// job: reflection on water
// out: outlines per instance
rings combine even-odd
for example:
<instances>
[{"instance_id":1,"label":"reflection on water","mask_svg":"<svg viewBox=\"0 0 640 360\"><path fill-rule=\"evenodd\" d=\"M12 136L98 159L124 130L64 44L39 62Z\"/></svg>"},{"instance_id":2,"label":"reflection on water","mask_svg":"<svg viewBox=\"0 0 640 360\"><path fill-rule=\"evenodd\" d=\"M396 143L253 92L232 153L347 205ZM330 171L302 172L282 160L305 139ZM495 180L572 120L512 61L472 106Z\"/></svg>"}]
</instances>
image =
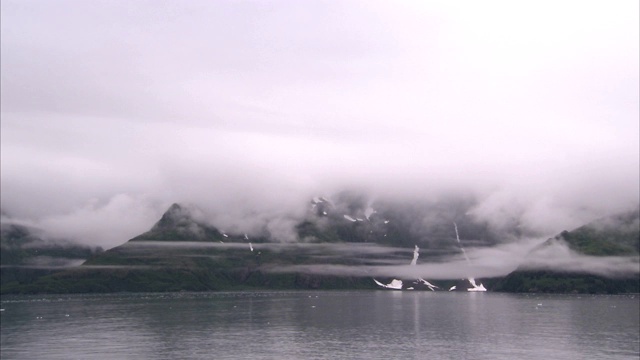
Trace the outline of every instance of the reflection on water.
<instances>
[{"instance_id":1,"label":"reflection on water","mask_svg":"<svg viewBox=\"0 0 640 360\"><path fill-rule=\"evenodd\" d=\"M360 292L262 292L216 293L129 294L21 297L3 297L1 319L1 359L8 359L245 359L335 359L339 358L372 359L402 358L409 359L435 358L514 359L627 359L640 357L640 303L637 296L518 295L483 293L455 293L364 291Z\"/></svg>"}]
</instances>

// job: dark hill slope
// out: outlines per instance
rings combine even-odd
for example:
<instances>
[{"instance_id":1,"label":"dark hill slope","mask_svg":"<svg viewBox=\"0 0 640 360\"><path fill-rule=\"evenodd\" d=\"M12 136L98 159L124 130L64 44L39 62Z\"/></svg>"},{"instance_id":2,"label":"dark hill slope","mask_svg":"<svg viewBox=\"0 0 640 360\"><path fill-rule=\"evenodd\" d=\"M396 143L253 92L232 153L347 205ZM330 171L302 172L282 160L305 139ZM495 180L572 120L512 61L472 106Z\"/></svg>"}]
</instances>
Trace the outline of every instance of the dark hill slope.
<instances>
[{"instance_id":1,"label":"dark hill slope","mask_svg":"<svg viewBox=\"0 0 640 360\"><path fill-rule=\"evenodd\" d=\"M249 240L245 235L224 234L214 227L196 221L190 212L178 205L173 205L149 231L132 239L126 243L89 258L83 265L44 277L31 284L10 284L2 288L3 293L34 293L47 292L52 293L135 291L187 291L265 289L344 289L374 288L375 284L368 278L311 275L299 272L280 272L271 270L288 266L331 263L338 264L349 264L366 263L367 259L347 257L323 248L321 244L310 244L303 246L296 244L268 243L262 238Z\"/></svg>"},{"instance_id":2,"label":"dark hill slope","mask_svg":"<svg viewBox=\"0 0 640 360\"><path fill-rule=\"evenodd\" d=\"M244 234L224 233L202 220L198 210L176 204L172 205L149 231L135 237L122 245L90 258L82 266L49 276L30 286L3 287L4 292L52 292L226 290L253 288L283 289L316 288L336 289L345 288L377 288L371 277L325 276L301 272L291 266L356 265L375 265L392 262L406 264L411 261L414 244L423 248L422 260L460 252L454 228L454 222L459 230L463 245L486 246L496 243L500 237L485 224L474 221L468 214L474 202L448 199L426 203L401 204L395 203L373 203L357 195L345 192L331 201L318 197L311 202L308 216L296 227L298 242L285 244L265 230L262 236L249 238ZM383 254L368 251L369 246L386 246Z\"/></svg>"},{"instance_id":3,"label":"dark hill slope","mask_svg":"<svg viewBox=\"0 0 640 360\"><path fill-rule=\"evenodd\" d=\"M148 231L130 240L131 241L141 241L145 240L162 241L222 241L224 238L223 234L217 229L202 222L195 219L190 209L174 203L163 215L159 221Z\"/></svg>"},{"instance_id":4,"label":"dark hill slope","mask_svg":"<svg viewBox=\"0 0 640 360\"><path fill-rule=\"evenodd\" d=\"M476 221L467 214L473 203L462 201L447 201L403 206L399 204L379 203L372 206L369 202L349 197L332 201L322 198L313 199L307 217L296 226L298 242L283 243L266 230L258 237L223 232L203 220L195 210L174 203L151 229L121 245L90 257L83 265L45 276L30 284L13 282L2 286L2 293L47 293L141 291L194 291L260 289L377 289L370 276L325 276L304 272L299 266L320 268L325 265L352 265L407 264L411 261L414 244L421 248L420 261L439 261L442 256L461 252L453 226L457 226L462 246L491 246L498 243L502 237L518 237L516 222L510 232L498 232L487 224ZM632 292L637 288L637 278L614 280L579 274L516 271L504 279L495 279L487 283L490 290L517 292L537 291L556 292ZM577 251L587 254L609 254L638 256L638 211L595 222L549 240L565 242Z\"/></svg>"},{"instance_id":5,"label":"dark hill slope","mask_svg":"<svg viewBox=\"0 0 640 360\"><path fill-rule=\"evenodd\" d=\"M569 248L580 254L594 256L614 256L637 257L640 252L640 212L636 210L601 219L571 231L565 231L544 243L542 247L550 246L555 242L566 243ZM637 275L640 271L640 263L638 263L638 273L608 277L578 273L551 271L532 271L520 269L510 274L496 284L495 290L509 292L531 292L594 293L640 293L640 279Z\"/></svg>"},{"instance_id":6,"label":"dark hill slope","mask_svg":"<svg viewBox=\"0 0 640 360\"><path fill-rule=\"evenodd\" d=\"M42 231L35 228L8 222L3 222L0 226L0 282L3 288L8 284L27 284L33 282L39 277L59 271L70 265L78 265L88 258L102 252L102 248L95 248L84 245L77 244L67 240L44 240L41 236Z\"/></svg>"}]
</instances>

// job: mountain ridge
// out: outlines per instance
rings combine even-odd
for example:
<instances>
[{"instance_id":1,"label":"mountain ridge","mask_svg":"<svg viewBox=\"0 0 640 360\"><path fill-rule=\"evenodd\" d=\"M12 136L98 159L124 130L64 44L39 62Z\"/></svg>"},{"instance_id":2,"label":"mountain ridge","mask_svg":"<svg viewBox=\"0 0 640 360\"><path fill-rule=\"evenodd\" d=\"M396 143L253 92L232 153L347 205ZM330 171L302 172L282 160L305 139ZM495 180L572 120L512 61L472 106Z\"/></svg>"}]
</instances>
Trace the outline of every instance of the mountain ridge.
<instances>
[{"instance_id":1,"label":"mountain ridge","mask_svg":"<svg viewBox=\"0 0 640 360\"><path fill-rule=\"evenodd\" d=\"M467 235L477 229L487 237L491 236L489 229L460 216L465 207L443 216L436 207L419 215L432 216L429 225L437 225L428 235L412 236L417 230L406 229L410 223L402 221L401 213L394 213L383 206L373 209L370 204L346 206L321 198L314 198L310 205L310 214L295 227L300 243L282 243L268 237L250 237L246 234L228 234L196 218L188 206L173 204L149 230L112 249L91 256L80 266L44 276L28 283L16 281L2 285L2 293L148 291L195 291L261 289L373 289L378 288L369 275L355 276L323 275L298 271L277 273L269 269L320 266L373 266L382 262L409 263L411 249L418 244L425 249L420 261L433 262L444 256L460 254ZM625 284L606 287L603 283L613 284L615 280L596 278L596 286L586 287L572 283L544 287L527 285L526 271L519 269L501 279L484 279L490 290L526 292L531 291L578 292L637 292L634 281L637 277L625 280ZM633 225L639 215L636 211L623 216L630 224L627 232L619 230L613 222L606 223L606 219L616 219L617 215L602 220L603 226L586 225L560 234L544 243L561 241L571 244L572 237L585 231L600 244L612 244L611 236L600 237L603 231L607 234L622 234L623 244L629 243L631 247L615 249L635 249L639 231ZM334 252L323 244L356 244L382 246L384 254L353 254ZM493 241L470 241L473 246L493 246ZM454 228L461 227L462 243L456 243ZM566 275L545 271L545 278L561 278ZM460 281L439 281L443 288ZM578 250L585 246L583 241L574 243ZM408 209L404 213L414 213L416 209ZM451 217L462 223L449 222ZM629 252L630 256L637 256L637 252Z\"/></svg>"}]
</instances>

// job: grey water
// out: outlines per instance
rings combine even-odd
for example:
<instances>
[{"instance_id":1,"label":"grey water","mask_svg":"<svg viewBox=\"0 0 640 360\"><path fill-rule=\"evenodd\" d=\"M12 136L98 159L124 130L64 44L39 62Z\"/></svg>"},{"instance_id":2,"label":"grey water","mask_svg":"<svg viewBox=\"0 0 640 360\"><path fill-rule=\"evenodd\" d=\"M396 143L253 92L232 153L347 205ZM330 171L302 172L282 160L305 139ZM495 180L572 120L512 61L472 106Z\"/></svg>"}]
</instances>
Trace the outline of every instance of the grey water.
<instances>
[{"instance_id":1,"label":"grey water","mask_svg":"<svg viewBox=\"0 0 640 360\"><path fill-rule=\"evenodd\" d=\"M636 295L601 296L587 295L535 295L475 293L374 291L298 291L292 292L161 293L82 295L3 296L1 302L0 359L17 359L636 359L640 358L640 298Z\"/></svg>"}]
</instances>

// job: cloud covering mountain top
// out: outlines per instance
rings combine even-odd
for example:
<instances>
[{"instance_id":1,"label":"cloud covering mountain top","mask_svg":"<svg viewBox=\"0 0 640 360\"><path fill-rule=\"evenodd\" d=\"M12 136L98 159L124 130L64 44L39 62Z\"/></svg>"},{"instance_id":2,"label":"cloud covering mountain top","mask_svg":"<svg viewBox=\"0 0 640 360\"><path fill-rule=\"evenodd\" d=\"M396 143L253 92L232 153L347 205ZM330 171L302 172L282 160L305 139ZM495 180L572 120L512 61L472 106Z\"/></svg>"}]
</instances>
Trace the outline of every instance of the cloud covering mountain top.
<instances>
[{"instance_id":1,"label":"cloud covering mountain top","mask_svg":"<svg viewBox=\"0 0 640 360\"><path fill-rule=\"evenodd\" d=\"M149 229L172 202L197 204L217 226L250 229L262 223L284 232L301 218L312 196L335 194L344 189L356 189L379 199L431 199L458 193L478 200L474 214L498 225L514 217L533 229L551 234L639 204L639 10L637 1L599 2L491 2L482 4L431 2L274 2L196 1L164 3L137 1L66 1L34 3L8 0L1 3L1 207L12 217L30 221L56 235L110 247Z\"/></svg>"}]
</instances>

